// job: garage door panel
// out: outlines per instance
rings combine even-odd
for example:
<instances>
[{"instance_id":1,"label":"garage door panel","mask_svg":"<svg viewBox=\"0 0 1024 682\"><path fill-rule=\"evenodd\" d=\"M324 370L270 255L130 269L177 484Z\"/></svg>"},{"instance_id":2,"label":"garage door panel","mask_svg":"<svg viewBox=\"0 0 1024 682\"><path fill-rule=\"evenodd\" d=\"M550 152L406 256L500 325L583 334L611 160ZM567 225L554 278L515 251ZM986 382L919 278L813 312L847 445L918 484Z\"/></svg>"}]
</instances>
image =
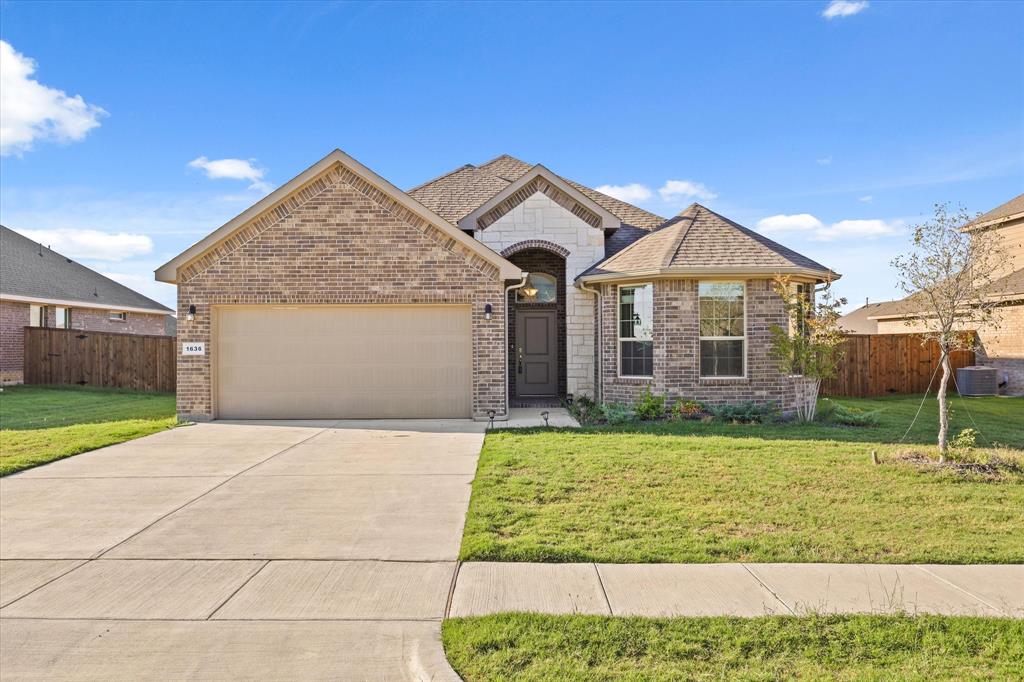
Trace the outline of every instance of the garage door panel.
<instances>
[{"instance_id":1,"label":"garage door panel","mask_svg":"<svg viewBox=\"0 0 1024 682\"><path fill-rule=\"evenodd\" d=\"M390 418L469 417L471 412L472 350L469 307L465 306L317 306L301 307L253 306L224 308L218 311L216 364L218 417L227 418Z\"/></svg>"}]
</instances>

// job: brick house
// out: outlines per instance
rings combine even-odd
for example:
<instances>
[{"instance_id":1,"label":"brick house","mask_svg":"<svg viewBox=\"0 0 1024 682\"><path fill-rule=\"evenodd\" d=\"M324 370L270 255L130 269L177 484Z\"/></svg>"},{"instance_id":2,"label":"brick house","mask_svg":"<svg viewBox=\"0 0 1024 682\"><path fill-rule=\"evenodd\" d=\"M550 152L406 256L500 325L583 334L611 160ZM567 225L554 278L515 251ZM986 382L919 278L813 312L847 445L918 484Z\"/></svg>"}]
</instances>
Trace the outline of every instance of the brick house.
<instances>
[{"instance_id":1,"label":"brick house","mask_svg":"<svg viewBox=\"0 0 1024 682\"><path fill-rule=\"evenodd\" d=\"M772 277L781 272L808 286L839 277L827 268L696 204L669 220L507 155L478 166L466 165L404 193L338 149L157 270L157 280L178 284L178 337L192 349L178 358L178 412L186 419L243 418L504 417L511 405L550 405L574 396L587 395L603 401L630 401L647 385L655 392L710 402L773 401L784 409L793 407L795 386L768 357L769 327L787 324L781 301L769 288Z\"/></svg>"},{"instance_id":2,"label":"brick house","mask_svg":"<svg viewBox=\"0 0 1024 682\"><path fill-rule=\"evenodd\" d=\"M0 226L0 381L6 384L23 382L23 374L25 327L35 326L147 335L164 335L172 310L72 260L5 227Z\"/></svg>"},{"instance_id":3,"label":"brick house","mask_svg":"<svg viewBox=\"0 0 1024 682\"><path fill-rule=\"evenodd\" d=\"M992 366L999 370L998 380L1005 395L1024 395L1024 193L976 218L963 229L973 234L985 231L996 231L1001 239L1000 247L1005 254L992 286L991 296L999 302L992 323L983 325L977 329L978 343L976 354L978 364ZM868 319L877 323L877 333L908 333L926 331L924 322L910 314L915 308L912 296L902 300L881 304L869 312Z\"/></svg>"}]
</instances>

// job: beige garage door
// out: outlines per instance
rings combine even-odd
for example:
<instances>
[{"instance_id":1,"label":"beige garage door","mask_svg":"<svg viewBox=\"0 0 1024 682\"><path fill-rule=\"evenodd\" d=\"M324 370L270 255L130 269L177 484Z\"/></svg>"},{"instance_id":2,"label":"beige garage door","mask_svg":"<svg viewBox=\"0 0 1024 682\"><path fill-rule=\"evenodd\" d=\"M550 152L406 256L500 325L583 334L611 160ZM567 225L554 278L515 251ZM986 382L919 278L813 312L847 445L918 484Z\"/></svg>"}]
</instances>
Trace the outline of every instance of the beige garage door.
<instances>
[{"instance_id":1,"label":"beige garage door","mask_svg":"<svg viewBox=\"0 0 1024 682\"><path fill-rule=\"evenodd\" d=\"M472 348L469 306L241 306L216 308L214 356L218 418L465 418L471 416Z\"/></svg>"}]
</instances>

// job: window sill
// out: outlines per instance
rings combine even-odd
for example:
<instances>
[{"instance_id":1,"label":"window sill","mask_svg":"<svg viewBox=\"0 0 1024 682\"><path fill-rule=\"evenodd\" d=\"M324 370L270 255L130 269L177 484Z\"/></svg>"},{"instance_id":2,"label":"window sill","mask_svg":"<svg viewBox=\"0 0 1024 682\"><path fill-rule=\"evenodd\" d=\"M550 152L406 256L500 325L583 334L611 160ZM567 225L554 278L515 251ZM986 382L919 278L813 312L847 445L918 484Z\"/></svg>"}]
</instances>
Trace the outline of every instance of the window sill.
<instances>
[{"instance_id":1,"label":"window sill","mask_svg":"<svg viewBox=\"0 0 1024 682\"><path fill-rule=\"evenodd\" d=\"M616 376L614 380L626 384L641 384L653 382L653 376Z\"/></svg>"},{"instance_id":2,"label":"window sill","mask_svg":"<svg viewBox=\"0 0 1024 682\"><path fill-rule=\"evenodd\" d=\"M710 385L726 383L749 383L749 377L699 377L698 381L701 384Z\"/></svg>"}]
</instances>

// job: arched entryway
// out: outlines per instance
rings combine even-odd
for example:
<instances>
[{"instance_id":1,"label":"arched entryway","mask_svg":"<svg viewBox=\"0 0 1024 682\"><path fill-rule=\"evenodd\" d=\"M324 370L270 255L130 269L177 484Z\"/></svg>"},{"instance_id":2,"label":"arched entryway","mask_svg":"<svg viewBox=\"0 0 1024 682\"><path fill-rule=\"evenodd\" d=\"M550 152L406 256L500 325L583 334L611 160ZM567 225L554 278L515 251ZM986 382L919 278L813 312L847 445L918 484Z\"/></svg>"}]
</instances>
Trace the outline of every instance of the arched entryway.
<instances>
[{"instance_id":1,"label":"arched entryway","mask_svg":"<svg viewBox=\"0 0 1024 682\"><path fill-rule=\"evenodd\" d=\"M509 398L511 407L558 406L565 397L567 391L566 370L567 349L566 336L566 277L565 256L549 247L529 244L526 248L506 250L508 260L531 274L525 287L509 292Z\"/></svg>"}]
</instances>

